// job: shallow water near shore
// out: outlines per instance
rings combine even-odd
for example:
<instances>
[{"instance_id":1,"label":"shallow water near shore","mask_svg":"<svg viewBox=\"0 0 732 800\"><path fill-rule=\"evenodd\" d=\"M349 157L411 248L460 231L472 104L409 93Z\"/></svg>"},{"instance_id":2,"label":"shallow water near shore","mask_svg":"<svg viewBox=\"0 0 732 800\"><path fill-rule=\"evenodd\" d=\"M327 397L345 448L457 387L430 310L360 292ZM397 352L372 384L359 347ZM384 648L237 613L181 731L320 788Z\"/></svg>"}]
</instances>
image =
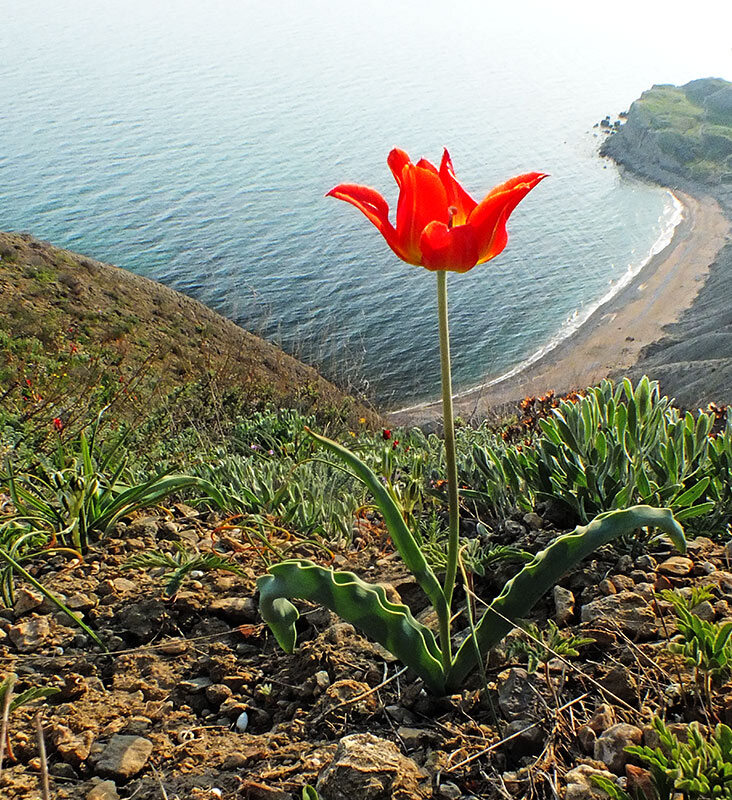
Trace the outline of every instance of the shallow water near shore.
<instances>
[{"instance_id":1,"label":"shallow water near shore","mask_svg":"<svg viewBox=\"0 0 732 800\"><path fill-rule=\"evenodd\" d=\"M668 191L625 178L595 154L601 138L593 122L624 107L654 81L682 82L714 70L712 43L697 52L687 45L682 56L650 40L644 50L635 46L644 31L626 31L623 58L617 57L619 22L578 28L570 11L550 11L538 3L489 13L478 4L458 3L449 20L438 3L364 3L354 13L335 3L203 4L71 3L58 7L45 0L30 0L5 20L6 39L24 44L22 58L6 59L0 90L1 107L13 110L0 128L0 229L22 230L154 278L191 295L343 381L352 380L385 405L401 405L435 396L439 384L434 276L398 261L359 212L322 195L337 182L373 184L394 204L397 192L384 160L392 145L436 161L447 144L459 178L476 197L513 174L536 169L552 174L518 208L511 220L509 248L495 261L449 279L455 386L460 391L508 372L570 331L669 239L679 208ZM684 22L666 35L688 34ZM615 58L597 56L614 46Z\"/></svg>"}]
</instances>

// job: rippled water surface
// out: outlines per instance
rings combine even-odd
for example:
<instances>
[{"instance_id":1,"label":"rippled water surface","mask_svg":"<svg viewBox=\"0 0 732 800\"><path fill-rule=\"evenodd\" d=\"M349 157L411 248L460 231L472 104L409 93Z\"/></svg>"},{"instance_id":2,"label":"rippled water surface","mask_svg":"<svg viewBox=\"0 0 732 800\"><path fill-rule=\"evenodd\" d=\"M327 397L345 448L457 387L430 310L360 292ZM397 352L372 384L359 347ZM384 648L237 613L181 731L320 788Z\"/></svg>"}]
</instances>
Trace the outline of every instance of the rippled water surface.
<instances>
[{"instance_id":1,"label":"rippled water surface","mask_svg":"<svg viewBox=\"0 0 732 800\"><path fill-rule=\"evenodd\" d=\"M476 197L515 173L541 169L552 174L519 207L510 221L510 245L497 260L449 280L456 387L463 388L508 371L571 326L645 258L678 217L668 192L621 177L613 166L597 158L597 119L621 110L652 82L682 82L711 73L730 78L729 24L711 32L666 2L664 18L622 3L609 14L590 4L521 2L499 11L483 2L156 2L0 2L0 229L22 230L156 279L197 298L344 381L362 379L380 401L394 404L433 396L438 385L434 274L399 263L367 221L353 208L323 196L336 182L373 184L394 204L397 195L385 158L394 144L436 161L448 145L460 180ZM715 10L730 17L725 3Z\"/></svg>"}]
</instances>

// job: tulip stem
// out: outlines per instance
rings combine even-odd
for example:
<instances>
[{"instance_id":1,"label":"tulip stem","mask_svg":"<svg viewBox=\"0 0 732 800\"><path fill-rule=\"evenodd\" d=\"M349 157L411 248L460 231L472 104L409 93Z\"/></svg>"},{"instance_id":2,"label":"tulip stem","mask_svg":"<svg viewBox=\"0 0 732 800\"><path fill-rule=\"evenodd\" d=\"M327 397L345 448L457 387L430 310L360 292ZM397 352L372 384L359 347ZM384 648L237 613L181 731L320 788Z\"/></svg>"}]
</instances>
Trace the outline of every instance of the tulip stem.
<instances>
[{"instance_id":1,"label":"tulip stem","mask_svg":"<svg viewBox=\"0 0 732 800\"><path fill-rule=\"evenodd\" d=\"M446 601L448 619L444 625L441 621L440 644L443 651L451 661L450 627L449 620L452 597L457 573L459 541L459 498L453 411L447 295L447 272L440 269L437 273L437 286L443 415L443 425L447 473L449 524L447 561L443 590Z\"/></svg>"}]
</instances>

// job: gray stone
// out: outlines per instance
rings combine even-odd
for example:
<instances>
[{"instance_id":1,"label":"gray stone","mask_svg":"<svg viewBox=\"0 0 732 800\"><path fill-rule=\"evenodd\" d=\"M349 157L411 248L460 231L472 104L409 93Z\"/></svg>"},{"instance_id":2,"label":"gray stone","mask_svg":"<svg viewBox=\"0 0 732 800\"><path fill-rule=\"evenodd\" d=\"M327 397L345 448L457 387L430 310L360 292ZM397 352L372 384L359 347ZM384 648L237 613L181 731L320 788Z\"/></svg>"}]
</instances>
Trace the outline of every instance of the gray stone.
<instances>
[{"instance_id":1,"label":"gray stone","mask_svg":"<svg viewBox=\"0 0 732 800\"><path fill-rule=\"evenodd\" d=\"M127 780L137 774L143 769L153 750L152 742L141 736L114 734L102 753L96 765L95 771L100 776L114 779Z\"/></svg>"},{"instance_id":2,"label":"gray stone","mask_svg":"<svg viewBox=\"0 0 732 800\"><path fill-rule=\"evenodd\" d=\"M72 766L73 765L63 762L57 762L49 765L49 774L54 777L68 780L77 781L79 776L76 771Z\"/></svg>"},{"instance_id":3,"label":"gray stone","mask_svg":"<svg viewBox=\"0 0 732 800\"><path fill-rule=\"evenodd\" d=\"M520 537L524 536L526 532L526 528L519 522L510 519L504 521L503 526L506 533L514 537Z\"/></svg>"},{"instance_id":4,"label":"gray stone","mask_svg":"<svg viewBox=\"0 0 732 800\"><path fill-rule=\"evenodd\" d=\"M618 590L614 583L610 579L606 578L599 582L598 587L600 591L604 596L608 596L617 594Z\"/></svg>"},{"instance_id":5,"label":"gray stone","mask_svg":"<svg viewBox=\"0 0 732 800\"><path fill-rule=\"evenodd\" d=\"M596 768L586 764L582 764L567 772L566 779L565 800L607 800L607 793L595 786L592 780L592 776L601 776L614 781L616 776L606 770Z\"/></svg>"},{"instance_id":6,"label":"gray stone","mask_svg":"<svg viewBox=\"0 0 732 800\"><path fill-rule=\"evenodd\" d=\"M632 590L635 585L634 579L627 575L620 574L612 577L611 581L617 591Z\"/></svg>"},{"instance_id":7,"label":"gray stone","mask_svg":"<svg viewBox=\"0 0 732 800\"><path fill-rule=\"evenodd\" d=\"M316 686L321 690L328 688L332 684L328 673L326 670L320 670L314 674L314 678Z\"/></svg>"},{"instance_id":8,"label":"gray stone","mask_svg":"<svg viewBox=\"0 0 732 800\"><path fill-rule=\"evenodd\" d=\"M201 676L196 678L181 680L178 685L178 688L189 694L196 694L204 691L213 685L213 681L207 676Z\"/></svg>"},{"instance_id":9,"label":"gray stone","mask_svg":"<svg viewBox=\"0 0 732 800\"><path fill-rule=\"evenodd\" d=\"M619 723L607 729L596 741L594 747L594 759L601 761L613 772L618 775L622 774L629 757L625 750L628 746L640 744L643 736L643 731L638 727L624 723Z\"/></svg>"},{"instance_id":10,"label":"gray stone","mask_svg":"<svg viewBox=\"0 0 732 800\"><path fill-rule=\"evenodd\" d=\"M144 518L140 518L133 521L126 532L130 536L147 536L152 537L156 536L158 529L158 519L154 517L146 517Z\"/></svg>"},{"instance_id":11,"label":"gray stone","mask_svg":"<svg viewBox=\"0 0 732 800\"><path fill-rule=\"evenodd\" d=\"M595 731L588 725L582 725L577 732L577 737L583 751L589 754L594 752L594 747L597 737Z\"/></svg>"},{"instance_id":12,"label":"gray stone","mask_svg":"<svg viewBox=\"0 0 732 800\"><path fill-rule=\"evenodd\" d=\"M649 554L644 554L635 559L635 565L637 569L647 571L654 571L657 566L657 562L655 558Z\"/></svg>"},{"instance_id":13,"label":"gray stone","mask_svg":"<svg viewBox=\"0 0 732 800\"><path fill-rule=\"evenodd\" d=\"M655 588L653 583L638 581L634 588L635 593L638 594L650 603L655 600Z\"/></svg>"},{"instance_id":14,"label":"gray stone","mask_svg":"<svg viewBox=\"0 0 732 800\"><path fill-rule=\"evenodd\" d=\"M638 692L637 683L631 672L623 666L615 666L600 680L602 686L609 692L627 702L632 703L636 701Z\"/></svg>"},{"instance_id":15,"label":"gray stone","mask_svg":"<svg viewBox=\"0 0 732 800\"><path fill-rule=\"evenodd\" d=\"M535 512L529 512L523 516L523 522L532 530L539 530L543 528L544 522L543 518Z\"/></svg>"},{"instance_id":16,"label":"gray stone","mask_svg":"<svg viewBox=\"0 0 732 800\"><path fill-rule=\"evenodd\" d=\"M322 635L325 642L336 645L342 645L346 643L350 637L355 634L355 627L349 623L343 622L337 622L326 629Z\"/></svg>"},{"instance_id":17,"label":"gray stone","mask_svg":"<svg viewBox=\"0 0 732 800\"><path fill-rule=\"evenodd\" d=\"M139 585L133 581L125 578L116 578L112 581L115 591L118 593L133 592L137 592L139 588Z\"/></svg>"},{"instance_id":18,"label":"gray stone","mask_svg":"<svg viewBox=\"0 0 732 800\"><path fill-rule=\"evenodd\" d=\"M44 645L52 643L53 637L50 619L46 616L34 616L28 620L17 625L10 627L7 632L9 637L19 652L33 652L40 648Z\"/></svg>"},{"instance_id":19,"label":"gray stone","mask_svg":"<svg viewBox=\"0 0 732 800\"><path fill-rule=\"evenodd\" d=\"M545 734L539 724L535 724L535 720L526 718L520 718L512 721L503 729L503 739L511 739L504 744L504 750L514 760L530 755L534 755L540 752L544 746Z\"/></svg>"},{"instance_id":20,"label":"gray stone","mask_svg":"<svg viewBox=\"0 0 732 800\"><path fill-rule=\"evenodd\" d=\"M553 589L553 598L555 606L555 620L558 625L563 626L568 624L574 616L575 606L575 599L574 595L570 590L557 585Z\"/></svg>"},{"instance_id":21,"label":"gray stone","mask_svg":"<svg viewBox=\"0 0 732 800\"><path fill-rule=\"evenodd\" d=\"M222 684L214 684L206 687L204 691L207 701L215 706L219 706L233 694L229 687Z\"/></svg>"},{"instance_id":22,"label":"gray stone","mask_svg":"<svg viewBox=\"0 0 732 800\"><path fill-rule=\"evenodd\" d=\"M623 591L619 593L599 598L583 606L581 610L581 622L599 622L608 620L617 624L624 633L633 637L654 635L657 631L656 618L652 608L644 597L634 591Z\"/></svg>"},{"instance_id":23,"label":"gray stone","mask_svg":"<svg viewBox=\"0 0 732 800\"><path fill-rule=\"evenodd\" d=\"M86 800L119 800L119 795L114 781L110 780L105 780L97 783L86 795Z\"/></svg>"},{"instance_id":24,"label":"gray stone","mask_svg":"<svg viewBox=\"0 0 732 800\"><path fill-rule=\"evenodd\" d=\"M214 600L209 607L210 612L221 617L226 621L238 624L255 622L257 618L257 609L254 600L250 597L227 597Z\"/></svg>"},{"instance_id":25,"label":"gray stone","mask_svg":"<svg viewBox=\"0 0 732 800\"><path fill-rule=\"evenodd\" d=\"M84 613L88 612L98 604L98 599L93 595L89 595L80 592L76 592L67 599L66 603L67 607L74 611Z\"/></svg>"},{"instance_id":26,"label":"gray stone","mask_svg":"<svg viewBox=\"0 0 732 800\"><path fill-rule=\"evenodd\" d=\"M30 589L26 587L21 587L15 593L15 601L12 607L17 617L37 609L42 605L44 597L41 593Z\"/></svg>"},{"instance_id":27,"label":"gray stone","mask_svg":"<svg viewBox=\"0 0 732 800\"><path fill-rule=\"evenodd\" d=\"M658 572L668 575L680 577L688 575L691 571L693 567L693 560L682 556L672 556L658 565Z\"/></svg>"},{"instance_id":28,"label":"gray stone","mask_svg":"<svg viewBox=\"0 0 732 800\"><path fill-rule=\"evenodd\" d=\"M77 767L89 757L94 737L93 731L85 731L78 735L74 734L68 727L61 725L54 725L49 732L49 739L64 762Z\"/></svg>"},{"instance_id":29,"label":"gray stone","mask_svg":"<svg viewBox=\"0 0 732 800\"><path fill-rule=\"evenodd\" d=\"M498 700L499 706L506 719L510 721L537 716L538 693L532 684L532 680L524 668L512 668L498 675Z\"/></svg>"},{"instance_id":30,"label":"gray stone","mask_svg":"<svg viewBox=\"0 0 732 800\"><path fill-rule=\"evenodd\" d=\"M322 800L352 800L357 797L361 800L419 800L432 796L429 778L414 761L401 754L393 743L368 733L361 733L344 737L340 740L332 761L321 773L315 786Z\"/></svg>"},{"instance_id":31,"label":"gray stone","mask_svg":"<svg viewBox=\"0 0 732 800\"><path fill-rule=\"evenodd\" d=\"M692 612L701 619L707 621L713 621L715 617L715 609L709 600L705 600L693 607Z\"/></svg>"},{"instance_id":32,"label":"gray stone","mask_svg":"<svg viewBox=\"0 0 732 800\"><path fill-rule=\"evenodd\" d=\"M441 783L438 789L438 796L447 800L457 800L463 795L460 789L456 784L449 781Z\"/></svg>"},{"instance_id":33,"label":"gray stone","mask_svg":"<svg viewBox=\"0 0 732 800\"><path fill-rule=\"evenodd\" d=\"M612 706L606 703L600 705L588 724L594 733L599 735L613 725L615 718L614 710Z\"/></svg>"}]
</instances>

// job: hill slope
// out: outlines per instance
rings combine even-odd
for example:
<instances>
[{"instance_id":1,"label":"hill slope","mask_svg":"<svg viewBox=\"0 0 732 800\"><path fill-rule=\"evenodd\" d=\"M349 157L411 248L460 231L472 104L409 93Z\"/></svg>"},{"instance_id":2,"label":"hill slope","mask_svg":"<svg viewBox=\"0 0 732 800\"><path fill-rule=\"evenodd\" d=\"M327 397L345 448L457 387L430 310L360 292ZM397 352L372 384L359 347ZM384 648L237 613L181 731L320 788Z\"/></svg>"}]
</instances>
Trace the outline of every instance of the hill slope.
<instances>
[{"instance_id":1,"label":"hill slope","mask_svg":"<svg viewBox=\"0 0 732 800\"><path fill-rule=\"evenodd\" d=\"M146 278L39 241L26 234L0 234L0 411L18 413L21 418L55 420L65 427L86 421L100 408L111 404L114 417L128 421L146 418L158 408L165 405L167 416L203 425L229 410L246 410L264 405L289 406L326 415L372 415L309 367L194 300Z\"/></svg>"}]
</instances>

